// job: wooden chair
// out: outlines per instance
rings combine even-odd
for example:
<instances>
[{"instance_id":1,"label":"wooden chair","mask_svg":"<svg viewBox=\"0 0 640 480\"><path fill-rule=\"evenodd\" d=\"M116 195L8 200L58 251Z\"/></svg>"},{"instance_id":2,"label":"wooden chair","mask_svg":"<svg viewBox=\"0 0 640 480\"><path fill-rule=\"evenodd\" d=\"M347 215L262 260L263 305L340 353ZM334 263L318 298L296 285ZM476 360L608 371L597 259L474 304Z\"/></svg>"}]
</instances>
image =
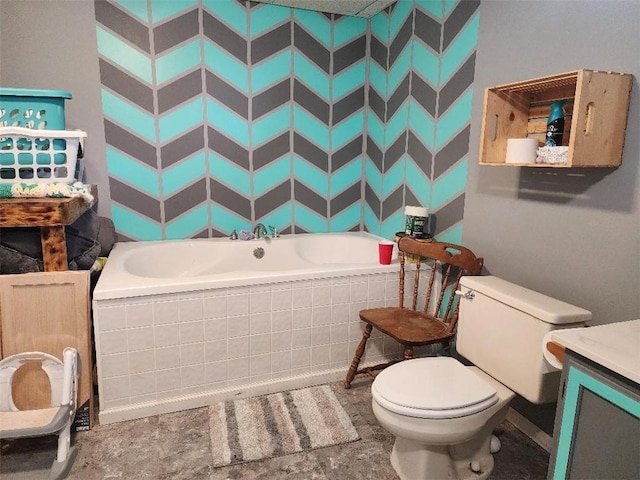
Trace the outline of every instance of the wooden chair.
<instances>
[{"instance_id":1,"label":"wooden chair","mask_svg":"<svg viewBox=\"0 0 640 480\"><path fill-rule=\"evenodd\" d=\"M397 360L365 368L359 370L359 365L367 342L374 328L393 338L404 347L403 360L412 359L414 347L441 343L446 354L450 356L450 343L454 336L458 313L458 303L455 297L455 292L458 288L460 279L463 275L479 275L483 265L483 258L477 257L467 248L454 244L442 242L424 242L405 236L398 241L400 266L399 273L399 306L366 309L359 312L360 319L366 323L363 335L346 376L344 387L348 389L356 374L373 372L397 362ZM408 309L405 305L405 283L413 283L413 291L410 297L411 303ZM415 261L415 270L412 275L406 264L410 261ZM417 307L420 302L423 306L419 311Z\"/></svg>"}]
</instances>

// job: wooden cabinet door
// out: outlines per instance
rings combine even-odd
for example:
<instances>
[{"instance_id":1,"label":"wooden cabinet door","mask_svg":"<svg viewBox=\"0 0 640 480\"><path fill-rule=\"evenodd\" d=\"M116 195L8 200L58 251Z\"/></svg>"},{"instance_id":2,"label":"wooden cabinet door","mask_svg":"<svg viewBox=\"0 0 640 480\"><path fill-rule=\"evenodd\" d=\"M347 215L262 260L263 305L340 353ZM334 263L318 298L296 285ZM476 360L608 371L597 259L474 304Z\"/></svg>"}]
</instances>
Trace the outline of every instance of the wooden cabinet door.
<instances>
[{"instance_id":1,"label":"wooden cabinet door","mask_svg":"<svg viewBox=\"0 0 640 480\"><path fill-rule=\"evenodd\" d=\"M89 290L90 280L88 271L67 271L63 272L32 273L13 275L0 275L0 322L1 326L0 355L4 358L16 353L28 351L42 351L62 360L62 353L65 347L75 347L78 351L80 363L80 373L78 399L79 408L88 405L89 419L93 411L92 378L92 361ZM50 399L47 377L39 367L34 369L22 369L16 373L13 386L13 396L15 405L21 409L46 408Z\"/></svg>"}]
</instances>

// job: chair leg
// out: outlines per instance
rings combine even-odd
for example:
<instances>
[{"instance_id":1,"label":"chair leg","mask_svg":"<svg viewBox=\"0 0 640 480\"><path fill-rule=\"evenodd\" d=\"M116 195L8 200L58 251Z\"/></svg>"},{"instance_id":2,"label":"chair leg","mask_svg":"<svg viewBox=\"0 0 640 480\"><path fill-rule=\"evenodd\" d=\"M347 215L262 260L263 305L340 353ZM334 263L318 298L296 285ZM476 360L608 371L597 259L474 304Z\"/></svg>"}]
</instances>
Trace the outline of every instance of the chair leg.
<instances>
[{"instance_id":1,"label":"chair leg","mask_svg":"<svg viewBox=\"0 0 640 480\"><path fill-rule=\"evenodd\" d=\"M347 373L347 375L343 385L345 389L350 389L353 380L357 372L358 368L361 358L364 353L365 348L367 341L370 336L372 331L372 327L370 324L366 324L361 341L356 349L354 357Z\"/></svg>"},{"instance_id":2,"label":"chair leg","mask_svg":"<svg viewBox=\"0 0 640 480\"><path fill-rule=\"evenodd\" d=\"M446 356L452 357L451 356L451 343L448 341L442 343L443 350Z\"/></svg>"},{"instance_id":3,"label":"chair leg","mask_svg":"<svg viewBox=\"0 0 640 480\"><path fill-rule=\"evenodd\" d=\"M413 355L413 348L411 347L405 346L404 351L404 360L409 360L414 358Z\"/></svg>"}]
</instances>

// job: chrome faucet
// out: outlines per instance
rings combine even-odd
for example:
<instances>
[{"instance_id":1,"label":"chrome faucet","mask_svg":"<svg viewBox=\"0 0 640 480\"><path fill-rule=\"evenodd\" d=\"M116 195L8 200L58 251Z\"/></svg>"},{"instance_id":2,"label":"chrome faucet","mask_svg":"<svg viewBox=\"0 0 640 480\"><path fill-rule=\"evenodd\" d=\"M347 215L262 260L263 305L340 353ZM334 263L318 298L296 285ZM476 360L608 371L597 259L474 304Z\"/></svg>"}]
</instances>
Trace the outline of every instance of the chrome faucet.
<instances>
[{"instance_id":1,"label":"chrome faucet","mask_svg":"<svg viewBox=\"0 0 640 480\"><path fill-rule=\"evenodd\" d=\"M256 224L253 230L253 235L254 233L255 238L259 239L260 238L264 238L268 236L268 233L266 227L261 223L257 223L259 224Z\"/></svg>"}]
</instances>

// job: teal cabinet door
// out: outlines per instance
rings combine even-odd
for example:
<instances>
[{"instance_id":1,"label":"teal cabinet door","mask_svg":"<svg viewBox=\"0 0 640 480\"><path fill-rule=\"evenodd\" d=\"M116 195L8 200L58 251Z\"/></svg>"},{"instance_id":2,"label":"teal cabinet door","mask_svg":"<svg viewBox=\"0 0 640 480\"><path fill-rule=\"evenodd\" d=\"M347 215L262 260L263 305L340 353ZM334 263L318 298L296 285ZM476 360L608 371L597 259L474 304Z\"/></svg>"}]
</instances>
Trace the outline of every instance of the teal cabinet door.
<instances>
[{"instance_id":1,"label":"teal cabinet door","mask_svg":"<svg viewBox=\"0 0 640 480\"><path fill-rule=\"evenodd\" d=\"M636 383L622 377L568 350L565 361L554 435L556 442L549 470L549 478L554 480L573 479L579 480L598 479L640 479L640 387Z\"/></svg>"}]
</instances>

